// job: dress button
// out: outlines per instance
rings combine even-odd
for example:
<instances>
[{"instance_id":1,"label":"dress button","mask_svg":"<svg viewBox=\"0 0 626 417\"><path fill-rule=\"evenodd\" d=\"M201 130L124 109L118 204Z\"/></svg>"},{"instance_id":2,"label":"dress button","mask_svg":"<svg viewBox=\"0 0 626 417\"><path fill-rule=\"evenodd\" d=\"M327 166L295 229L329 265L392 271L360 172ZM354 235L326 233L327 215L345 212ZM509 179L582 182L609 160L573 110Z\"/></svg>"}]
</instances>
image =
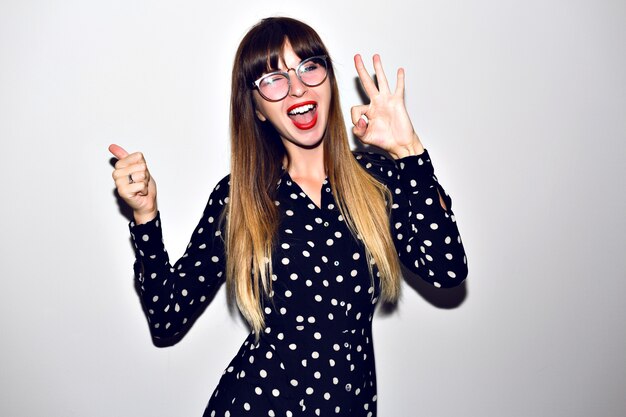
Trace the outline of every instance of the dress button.
<instances>
[{"instance_id":1,"label":"dress button","mask_svg":"<svg viewBox=\"0 0 626 417\"><path fill-rule=\"evenodd\" d=\"M350 392L352 388L352 385L349 383L345 385L345 390L348 392Z\"/></svg>"},{"instance_id":2,"label":"dress button","mask_svg":"<svg viewBox=\"0 0 626 417\"><path fill-rule=\"evenodd\" d=\"M328 227L329 225L329 223L328 222L324 222L324 226Z\"/></svg>"}]
</instances>

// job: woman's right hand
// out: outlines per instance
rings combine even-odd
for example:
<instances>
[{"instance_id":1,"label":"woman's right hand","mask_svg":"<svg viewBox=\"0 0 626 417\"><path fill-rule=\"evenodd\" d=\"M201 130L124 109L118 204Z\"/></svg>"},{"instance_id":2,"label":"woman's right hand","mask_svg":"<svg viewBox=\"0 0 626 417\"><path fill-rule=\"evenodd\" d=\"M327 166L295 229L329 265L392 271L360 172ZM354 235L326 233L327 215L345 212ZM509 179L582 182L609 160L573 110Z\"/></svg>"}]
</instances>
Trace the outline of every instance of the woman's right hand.
<instances>
[{"instance_id":1,"label":"woman's right hand","mask_svg":"<svg viewBox=\"0 0 626 417\"><path fill-rule=\"evenodd\" d=\"M142 153L138 152L130 154L121 147L115 144L111 144L108 149L118 160L115 165L115 168L112 174L119 196L132 208L136 224L140 224L145 223L155 218L157 214L156 191L156 183L149 173L146 162Z\"/></svg>"}]
</instances>

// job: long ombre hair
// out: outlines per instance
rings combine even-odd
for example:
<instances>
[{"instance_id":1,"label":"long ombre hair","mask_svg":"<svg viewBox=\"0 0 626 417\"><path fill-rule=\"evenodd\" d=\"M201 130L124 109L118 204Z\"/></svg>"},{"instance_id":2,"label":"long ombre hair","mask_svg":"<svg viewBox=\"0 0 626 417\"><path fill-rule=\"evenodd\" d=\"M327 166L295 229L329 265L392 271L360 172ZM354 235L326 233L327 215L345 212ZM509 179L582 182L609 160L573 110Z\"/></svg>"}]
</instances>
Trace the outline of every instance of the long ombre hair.
<instances>
[{"instance_id":1,"label":"long ombre hair","mask_svg":"<svg viewBox=\"0 0 626 417\"><path fill-rule=\"evenodd\" d=\"M265 325L262 304L263 295L271 299L272 254L276 241L279 213L275 204L276 190L284 158L288 156L279 135L270 122L261 122L256 116L251 86L254 80L266 72L277 68L287 40L298 57L304 59L311 56L328 55L328 81L332 87L328 122L323 139L325 169L339 209L351 232L364 243L372 280L373 274L372 265L376 264L381 283L381 295L384 300L392 302L398 300L400 289L400 268L389 226L389 213L392 196L388 189L365 171L355 159L349 147L348 137L340 105L338 88L330 57L318 34L309 26L292 18L276 17L262 20L245 35L236 53L232 75L230 128L231 132L231 166L229 202L226 217L227 291L230 297L235 297L239 308L258 338Z\"/></svg>"}]
</instances>

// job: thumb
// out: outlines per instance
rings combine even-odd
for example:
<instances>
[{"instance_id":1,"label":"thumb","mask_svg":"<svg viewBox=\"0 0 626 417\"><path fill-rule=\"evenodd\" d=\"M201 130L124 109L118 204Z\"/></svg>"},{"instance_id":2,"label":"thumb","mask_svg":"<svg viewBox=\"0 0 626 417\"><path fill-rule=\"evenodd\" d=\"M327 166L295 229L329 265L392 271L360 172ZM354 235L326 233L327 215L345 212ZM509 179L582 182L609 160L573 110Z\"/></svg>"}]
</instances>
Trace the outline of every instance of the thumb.
<instances>
[{"instance_id":1,"label":"thumb","mask_svg":"<svg viewBox=\"0 0 626 417\"><path fill-rule=\"evenodd\" d=\"M108 148L108 149L116 158L121 159L126 158L124 157L128 156L128 152L118 145L115 144L111 144Z\"/></svg>"}]
</instances>

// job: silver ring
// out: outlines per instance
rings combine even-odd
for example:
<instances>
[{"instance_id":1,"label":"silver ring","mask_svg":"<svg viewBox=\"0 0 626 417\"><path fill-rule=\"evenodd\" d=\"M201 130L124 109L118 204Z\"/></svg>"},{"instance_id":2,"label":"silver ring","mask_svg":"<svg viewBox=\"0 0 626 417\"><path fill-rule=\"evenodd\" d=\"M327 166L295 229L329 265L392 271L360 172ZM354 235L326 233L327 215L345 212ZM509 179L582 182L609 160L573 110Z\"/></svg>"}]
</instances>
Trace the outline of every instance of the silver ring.
<instances>
[{"instance_id":1,"label":"silver ring","mask_svg":"<svg viewBox=\"0 0 626 417\"><path fill-rule=\"evenodd\" d=\"M133 184L134 182L133 177L132 179L132 174L133 173L129 174L128 175L129 184Z\"/></svg>"}]
</instances>

